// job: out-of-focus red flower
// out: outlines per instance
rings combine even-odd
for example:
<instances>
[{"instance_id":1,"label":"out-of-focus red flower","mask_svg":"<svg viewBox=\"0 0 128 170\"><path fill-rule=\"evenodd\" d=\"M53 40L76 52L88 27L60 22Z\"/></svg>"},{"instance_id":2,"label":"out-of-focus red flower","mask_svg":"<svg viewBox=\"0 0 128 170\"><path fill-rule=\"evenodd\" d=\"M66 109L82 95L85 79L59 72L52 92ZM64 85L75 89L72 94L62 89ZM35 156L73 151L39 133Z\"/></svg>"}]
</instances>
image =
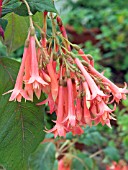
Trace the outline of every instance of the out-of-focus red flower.
<instances>
[{"instance_id":1,"label":"out-of-focus red flower","mask_svg":"<svg viewBox=\"0 0 128 170\"><path fill-rule=\"evenodd\" d=\"M127 163L122 160L121 159L118 163L116 162L112 162L112 165L108 166L107 164L106 170L128 170L128 165L126 164Z\"/></svg>"},{"instance_id":2,"label":"out-of-focus red flower","mask_svg":"<svg viewBox=\"0 0 128 170\"><path fill-rule=\"evenodd\" d=\"M63 157L60 161L59 159L58 166L58 170L70 170L71 168L71 158L64 156L66 157Z\"/></svg>"}]
</instances>

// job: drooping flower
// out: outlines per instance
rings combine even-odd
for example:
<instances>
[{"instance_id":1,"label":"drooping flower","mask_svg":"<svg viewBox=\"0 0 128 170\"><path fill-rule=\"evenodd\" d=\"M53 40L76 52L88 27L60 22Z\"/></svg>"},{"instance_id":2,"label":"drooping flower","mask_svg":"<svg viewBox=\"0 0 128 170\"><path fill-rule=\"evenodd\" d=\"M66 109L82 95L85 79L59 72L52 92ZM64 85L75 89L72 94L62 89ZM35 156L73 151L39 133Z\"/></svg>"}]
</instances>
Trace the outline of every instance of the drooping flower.
<instances>
[{"instance_id":1,"label":"drooping flower","mask_svg":"<svg viewBox=\"0 0 128 170\"><path fill-rule=\"evenodd\" d=\"M64 105L64 97L63 99L64 91L63 87L61 84L59 87L59 92L58 103L56 112L57 116L57 120L53 122L55 122L56 123L54 127L50 130L46 131L48 133L52 133L50 132L54 133L55 138L57 136L64 136L64 137L66 136L66 132L67 132L66 128L62 122L63 122L64 114L63 106L64 108L63 103Z\"/></svg>"},{"instance_id":2,"label":"drooping flower","mask_svg":"<svg viewBox=\"0 0 128 170\"><path fill-rule=\"evenodd\" d=\"M68 111L67 116L64 121L64 122L67 121L68 122L68 126L72 125L70 126L74 127L76 124L76 119L75 108L74 104L73 91L73 87L72 83L71 78L67 78L67 82L68 96L68 100L67 98L68 102Z\"/></svg>"},{"instance_id":3,"label":"drooping flower","mask_svg":"<svg viewBox=\"0 0 128 170\"><path fill-rule=\"evenodd\" d=\"M111 165L107 165L106 168L106 170L128 170L128 166L127 163L122 160L121 159L118 163L113 161Z\"/></svg>"},{"instance_id":4,"label":"drooping flower","mask_svg":"<svg viewBox=\"0 0 128 170\"><path fill-rule=\"evenodd\" d=\"M100 96L101 97L105 97L108 96L104 94L103 91L102 91L98 88L96 84L92 78L86 70L78 58L76 58L75 61L77 65L81 71L84 76L91 91L91 100L95 98Z\"/></svg>"},{"instance_id":5,"label":"drooping flower","mask_svg":"<svg viewBox=\"0 0 128 170\"><path fill-rule=\"evenodd\" d=\"M58 94L58 82L57 77L52 64L52 58L49 63L48 65L47 63L47 68L49 76L50 76L51 82L51 93L54 101L56 101Z\"/></svg>"},{"instance_id":6,"label":"drooping flower","mask_svg":"<svg viewBox=\"0 0 128 170\"><path fill-rule=\"evenodd\" d=\"M39 71L37 58L36 53L35 38L34 36L30 36L30 42L31 58L31 75L30 79L26 81L26 84L32 84L33 88L34 91L38 99L40 98L41 92L41 85L46 86L44 85L48 85L48 83L43 80L39 75Z\"/></svg>"},{"instance_id":7,"label":"drooping flower","mask_svg":"<svg viewBox=\"0 0 128 170\"><path fill-rule=\"evenodd\" d=\"M10 95L9 101L18 100L16 101L21 102L22 97L26 99L24 100L31 100L25 90L23 90L23 79L24 71L25 63L28 52L28 48L26 46L24 49L24 52L21 65L19 71L19 73L18 73L14 89L13 90L9 90L9 91L3 94L3 95L6 94L11 93L12 91L11 97Z\"/></svg>"},{"instance_id":8,"label":"drooping flower","mask_svg":"<svg viewBox=\"0 0 128 170\"><path fill-rule=\"evenodd\" d=\"M128 90L125 88L127 88L127 84L125 82L125 87L124 88L120 88L118 87L107 78L102 74L98 72L95 68L90 65L89 64L89 69L91 72L92 73L96 76L102 80L102 82L107 84L109 89L110 89L113 95L114 100L115 100L118 104L121 99L126 99L126 98L125 94L128 93Z\"/></svg>"}]
</instances>

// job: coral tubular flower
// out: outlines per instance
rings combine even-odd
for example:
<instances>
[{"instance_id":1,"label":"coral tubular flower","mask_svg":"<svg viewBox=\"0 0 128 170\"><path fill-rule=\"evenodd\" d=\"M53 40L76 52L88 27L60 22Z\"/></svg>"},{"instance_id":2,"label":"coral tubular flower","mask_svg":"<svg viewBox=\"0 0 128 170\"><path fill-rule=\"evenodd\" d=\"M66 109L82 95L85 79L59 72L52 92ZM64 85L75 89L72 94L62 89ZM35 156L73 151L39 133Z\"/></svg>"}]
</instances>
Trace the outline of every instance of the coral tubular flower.
<instances>
[{"instance_id":1,"label":"coral tubular flower","mask_svg":"<svg viewBox=\"0 0 128 170\"><path fill-rule=\"evenodd\" d=\"M90 63L90 61L86 55L85 55L83 50L81 48L78 52L79 55L88 63Z\"/></svg>"},{"instance_id":2,"label":"coral tubular flower","mask_svg":"<svg viewBox=\"0 0 128 170\"><path fill-rule=\"evenodd\" d=\"M13 90L9 90L8 92L4 93L5 94L12 92L11 96L9 100L9 101L18 100L16 101L21 102L22 97L26 99L24 100L31 100L25 91L25 90L22 89L23 83L23 77L24 73L25 61L27 56L28 48L26 47L25 46L24 51L23 57L22 61L19 71L16 81L15 86Z\"/></svg>"},{"instance_id":3,"label":"coral tubular flower","mask_svg":"<svg viewBox=\"0 0 128 170\"><path fill-rule=\"evenodd\" d=\"M58 136L64 136L65 138L66 134L66 131L67 133L66 128L67 127L64 127L63 123L62 123L64 115L63 116L64 112L63 107L64 100L63 95L64 95L64 91L63 86L60 85L59 88L59 93L58 102L58 106L56 112L57 116L57 120L53 122L55 122L56 123L54 127L50 130L46 131L48 133L53 132L55 137Z\"/></svg>"},{"instance_id":4,"label":"coral tubular flower","mask_svg":"<svg viewBox=\"0 0 128 170\"><path fill-rule=\"evenodd\" d=\"M34 36L30 36L30 42L31 58L31 76L29 80L25 82L28 84L32 84L33 88L34 91L38 98L39 100L40 96L40 92L39 91L41 87L42 84L44 86L49 84L43 80L39 75L38 65L36 53L35 38Z\"/></svg>"},{"instance_id":5,"label":"coral tubular flower","mask_svg":"<svg viewBox=\"0 0 128 170\"><path fill-rule=\"evenodd\" d=\"M68 121L68 125L71 125L73 128L76 124L76 117L74 104L73 91L73 87L72 83L71 78L67 78L67 82L68 94L68 113L67 117L63 120L65 121L63 122Z\"/></svg>"},{"instance_id":6,"label":"coral tubular flower","mask_svg":"<svg viewBox=\"0 0 128 170\"><path fill-rule=\"evenodd\" d=\"M111 91L113 95L114 100L115 100L118 104L121 99L126 99L126 98L125 94L128 93L128 90L125 88L127 88L127 84L125 82L125 87L124 88L120 88L118 87L107 78L100 73L94 68L90 65L89 64L89 69L91 72L92 73L101 79L103 83L109 84L108 85L108 87Z\"/></svg>"},{"instance_id":7,"label":"coral tubular flower","mask_svg":"<svg viewBox=\"0 0 128 170\"><path fill-rule=\"evenodd\" d=\"M51 79L51 90L52 96L54 101L56 101L58 94L58 84L57 77L54 70L52 63L52 61L51 59L48 65L47 63L47 68L49 75Z\"/></svg>"},{"instance_id":8,"label":"coral tubular flower","mask_svg":"<svg viewBox=\"0 0 128 170\"><path fill-rule=\"evenodd\" d=\"M30 53L31 55L30 49L30 45L29 45L27 53L27 56L25 62L25 70L24 81L28 81L31 76L31 60L30 56L31 58ZM26 91L31 100L32 102L33 100L33 89L32 84L25 84L24 90Z\"/></svg>"},{"instance_id":9,"label":"coral tubular flower","mask_svg":"<svg viewBox=\"0 0 128 170\"><path fill-rule=\"evenodd\" d=\"M110 121L110 119L114 119L114 120L116 119L112 117L111 114L116 108L116 105L115 105L113 110L112 110L105 104L103 100L101 101L96 104L94 104L96 108L96 111L92 105L92 107L91 110L90 108L91 112L95 117L95 118L91 120L94 120L96 126L99 122L100 123L103 125L105 125L105 124L109 127L111 128ZM97 109L98 113L96 112Z\"/></svg>"},{"instance_id":10,"label":"coral tubular flower","mask_svg":"<svg viewBox=\"0 0 128 170\"><path fill-rule=\"evenodd\" d=\"M91 100L97 97L98 96L104 97L108 96L106 95L99 89L94 81L84 67L78 58L76 58L75 61L77 65L81 71L85 78L88 84L91 91Z\"/></svg>"}]
</instances>

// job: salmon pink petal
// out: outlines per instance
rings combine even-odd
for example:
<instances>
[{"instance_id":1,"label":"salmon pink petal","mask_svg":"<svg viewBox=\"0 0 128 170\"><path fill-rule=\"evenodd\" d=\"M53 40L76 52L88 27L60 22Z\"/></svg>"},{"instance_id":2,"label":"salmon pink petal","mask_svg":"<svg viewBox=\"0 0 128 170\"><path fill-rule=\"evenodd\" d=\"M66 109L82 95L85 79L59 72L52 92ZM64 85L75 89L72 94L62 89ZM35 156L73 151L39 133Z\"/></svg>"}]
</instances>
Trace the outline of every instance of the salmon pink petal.
<instances>
[{"instance_id":1,"label":"salmon pink petal","mask_svg":"<svg viewBox=\"0 0 128 170\"><path fill-rule=\"evenodd\" d=\"M32 84L25 84L25 90L31 100L32 102L33 100L33 89Z\"/></svg>"},{"instance_id":2,"label":"salmon pink petal","mask_svg":"<svg viewBox=\"0 0 128 170\"><path fill-rule=\"evenodd\" d=\"M49 74L46 74L42 69L42 74L44 78L47 82L51 82L51 78L47 75Z\"/></svg>"},{"instance_id":3,"label":"salmon pink petal","mask_svg":"<svg viewBox=\"0 0 128 170\"><path fill-rule=\"evenodd\" d=\"M47 103L49 99L47 97L47 99L41 102L36 104L37 105L42 105Z\"/></svg>"},{"instance_id":4,"label":"salmon pink petal","mask_svg":"<svg viewBox=\"0 0 128 170\"><path fill-rule=\"evenodd\" d=\"M23 97L24 98L27 100L31 100L29 96L27 95L26 91L22 89L20 92L20 93Z\"/></svg>"},{"instance_id":5,"label":"salmon pink petal","mask_svg":"<svg viewBox=\"0 0 128 170\"><path fill-rule=\"evenodd\" d=\"M52 133L50 132L54 133L55 138L56 136L65 137L66 135L66 128L61 124L57 122L56 121L56 125L51 129L46 131L46 133Z\"/></svg>"},{"instance_id":6,"label":"salmon pink petal","mask_svg":"<svg viewBox=\"0 0 128 170\"><path fill-rule=\"evenodd\" d=\"M84 131L80 126L76 126L71 129L73 130L71 130L73 135L80 135L84 133Z\"/></svg>"},{"instance_id":7,"label":"salmon pink petal","mask_svg":"<svg viewBox=\"0 0 128 170\"><path fill-rule=\"evenodd\" d=\"M20 92L20 90L16 89L14 89L10 97L9 101L17 100L16 99L16 98Z\"/></svg>"}]
</instances>

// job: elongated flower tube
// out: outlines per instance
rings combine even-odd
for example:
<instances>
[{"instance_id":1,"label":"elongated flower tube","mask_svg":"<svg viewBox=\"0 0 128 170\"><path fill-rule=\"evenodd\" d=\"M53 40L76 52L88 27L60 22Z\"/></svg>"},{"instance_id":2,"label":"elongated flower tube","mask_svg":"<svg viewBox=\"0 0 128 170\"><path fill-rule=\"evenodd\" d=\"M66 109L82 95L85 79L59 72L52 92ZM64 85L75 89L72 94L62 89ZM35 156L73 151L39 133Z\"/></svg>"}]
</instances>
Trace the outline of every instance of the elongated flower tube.
<instances>
[{"instance_id":1,"label":"elongated flower tube","mask_svg":"<svg viewBox=\"0 0 128 170\"><path fill-rule=\"evenodd\" d=\"M127 88L127 84L125 82L125 87L124 88L120 88L118 87L107 78L100 73L94 68L90 65L89 64L89 69L91 72L92 73L102 80L102 82L107 84L109 89L110 89L113 95L114 99L118 104L121 99L126 99L126 98L125 94L128 93L128 90L125 88Z\"/></svg>"},{"instance_id":2,"label":"elongated flower tube","mask_svg":"<svg viewBox=\"0 0 128 170\"><path fill-rule=\"evenodd\" d=\"M97 97L98 96L102 97L106 97L108 95L106 95L99 89L94 81L84 67L78 58L76 58L75 61L77 65L81 71L85 78L88 84L91 91L91 100Z\"/></svg>"},{"instance_id":3,"label":"elongated flower tube","mask_svg":"<svg viewBox=\"0 0 128 170\"><path fill-rule=\"evenodd\" d=\"M24 52L21 65L19 71L16 81L15 86L13 90L9 90L8 92L4 93L5 94L12 92L11 96L9 100L9 101L18 100L16 101L21 102L22 97L26 99L24 100L31 100L25 91L24 89L23 91L23 79L24 71L25 63L28 53L28 49L26 46L24 49Z\"/></svg>"},{"instance_id":4,"label":"elongated flower tube","mask_svg":"<svg viewBox=\"0 0 128 170\"><path fill-rule=\"evenodd\" d=\"M31 55L30 57L31 53L30 48L30 44L29 44L27 56L25 62L25 70L24 81L28 81L30 79L31 75ZM32 102L33 100L33 89L32 84L26 84L25 82L25 86L24 89L30 98Z\"/></svg>"},{"instance_id":5,"label":"elongated flower tube","mask_svg":"<svg viewBox=\"0 0 128 170\"><path fill-rule=\"evenodd\" d=\"M48 65L47 63L47 68L49 76L50 76L51 82L51 93L54 101L56 101L58 94L58 84L57 77L54 70L52 63L52 61L51 59Z\"/></svg>"},{"instance_id":6,"label":"elongated flower tube","mask_svg":"<svg viewBox=\"0 0 128 170\"><path fill-rule=\"evenodd\" d=\"M67 132L65 127L64 126L62 122L63 120L63 114L64 114L63 110L64 98L63 99L64 91L63 86L60 85L59 88L59 93L58 102L58 106L56 112L57 116L57 120L53 122L55 122L56 123L54 127L50 130L46 131L48 133L52 133L50 132L54 133L55 138L57 136L64 136L65 137L66 136L66 132Z\"/></svg>"},{"instance_id":7,"label":"elongated flower tube","mask_svg":"<svg viewBox=\"0 0 128 170\"><path fill-rule=\"evenodd\" d=\"M39 90L41 89L40 85L43 85L44 86L49 84L46 82L39 76L38 65L36 53L35 42L35 38L34 36L30 36L30 42L31 58L31 75L30 79L26 82L28 84L32 84L33 88L33 89L35 93L39 100L40 96L40 94L41 94Z\"/></svg>"},{"instance_id":8,"label":"elongated flower tube","mask_svg":"<svg viewBox=\"0 0 128 170\"><path fill-rule=\"evenodd\" d=\"M68 121L68 125L71 125L73 128L76 124L76 120L75 109L74 104L73 91L73 87L72 83L71 78L67 78L67 82L68 94L68 114L64 121L64 122L67 121Z\"/></svg>"},{"instance_id":9,"label":"elongated flower tube","mask_svg":"<svg viewBox=\"0 0 128 170\"><path fill-rule=\"evenodd\" d=\"M83 99L84 111L84 119L87 125L88 124L90 126L92 126L92 122L90 112L88 108L87 109L86 97L84 95Z\"/></svg>"},{"instance_id":10,"label":"elongated flower tube","mask_svg":"<svg viewBox=\"0 0 128 170\"><path fill-rule=\"evenodd\" d=\"M90 61L86 55L85 54L83 50L81 48L78 52L78 53L83 59L84 60L88 63L90 63Z\"/></svg>"}]
</instances>

